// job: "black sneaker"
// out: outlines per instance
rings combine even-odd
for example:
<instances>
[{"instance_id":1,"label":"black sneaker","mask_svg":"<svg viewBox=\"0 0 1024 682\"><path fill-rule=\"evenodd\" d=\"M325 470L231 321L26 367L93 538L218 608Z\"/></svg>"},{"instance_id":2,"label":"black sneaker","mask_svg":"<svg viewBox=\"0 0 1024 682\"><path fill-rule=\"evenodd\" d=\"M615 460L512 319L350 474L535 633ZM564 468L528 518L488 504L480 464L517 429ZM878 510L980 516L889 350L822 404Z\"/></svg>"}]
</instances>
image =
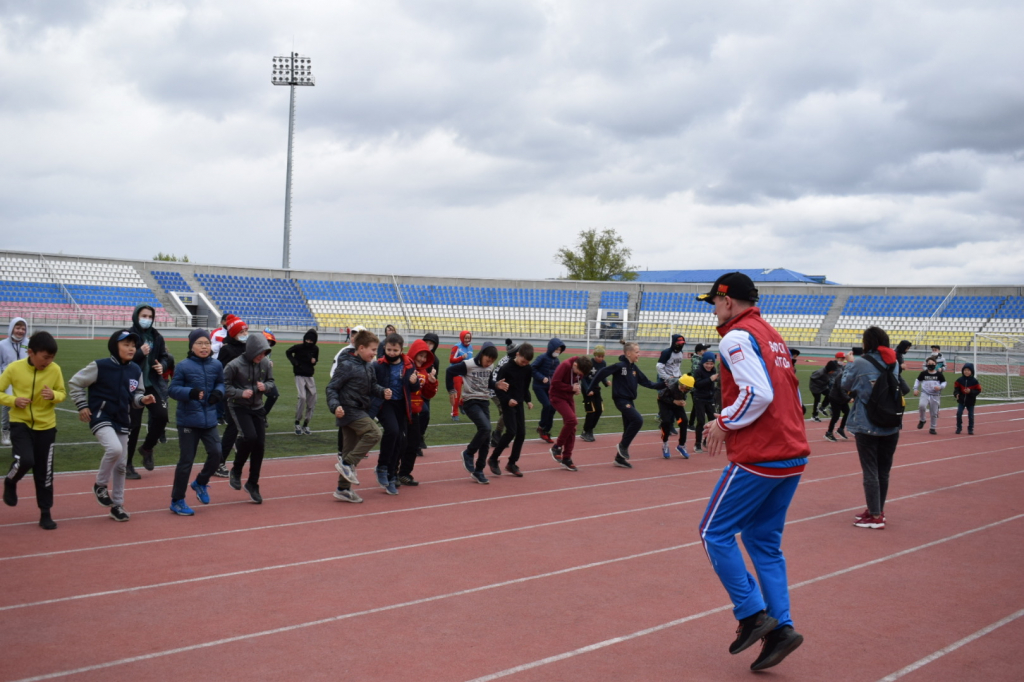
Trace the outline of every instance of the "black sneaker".
<instances>
[{"instance_id":1,"label":"black sneaker","mask_svg":"<svg viewBox=\"0 0 1024 682\"><path fill-rule=\"evenodd\" d=\"M628 448L624 447L620 444L617 445L617 456L622 458L626 460L630 460L630 455L628 451Z\"/></svg>"},{"instance_id":2,"label":"black sneaker","mask_svg":"<svg viewBox=\"0 0 1024 682\"><path fill-rule=\"evenodd\" d=\"M632 465L624 458L617 454L614 461L615 466L630 469L632 468Z\"/></svg>"},{"instance_id":3,"label":"black sneaker","mask_svg":"<svg viewBox=\"0 0 1024 682\"><path fill-rule=\"evenodd\" d=\"M130 515L122 506L114 505L109 509L109 516L113 519L120 522L126 522L130 520Z\"/></svg>"},{"instance_id":4,"label":"black sneaker","mask_svg":"<svg viewBox=\"0 0 1024 682\"><path fill-rule=\"evenodd\" d=\"M244 486L245 491L249 494L253 502L257 504L262 504L263 499L259 492L259 488L258 484L252 484L247 482Z\"/></svg>"},{"instance_id":5,"label":"black sneaker","mask_svg":"<svg viewBox=\"0 0 1024 682\"><path fill-rule=\"evenodd\" d=\"M574 464L570 458L564 458L560 460L560 464L566 469L574 472L578 471L577 467Z\"/></svg>"},{"instance_id":6,"label":"black sneaker","mask_svg":"<svg viewBox=\"0 0 1024 682\"><path fill-rule=\"evenodd\" d=\"M165 434L160 436L158 440L162 444L166 444L167 442L167 438Z\"/></svg>"},{"instance_id":7,"label":"black sneaker","mask_svg":"<svg viewBox=\"0 0 1024 682\"><path fill-rule=\"evenodd\" d=\"M836 432L837 434L845 440L848 440L848 437L843 428L839 428Z\"/></svg>"},{"instance_id":8,"label":"black sneaker","mask_svg":"<svg viewBox=\"0 0 1024 682\"><path fill-rule=\"evenodd\" d=\"M399 476L398 480L403 486L407 486L414 487L419 485L419 482L414 479L412 475L403 475Z\"/></svg>"},{"instance_id":9,"label":"black sneaker","mask_svg":"<svg viewBox=\"0 0 1024 682\"><path fill-rule=\"evenodd\" d=\"M115 505L109 495L107 487L99 484L94 484L93 489L94 494L99 504L104 507L112 507Z\"/></svg>"},{"instance_id":10,"label":"black sneaker","mask_svg":"<svg viewBox=\"0 0 1024 682\"><path fill-rule=\"evenodd\" d=\"M49 512L47 511L43 511L39 523L40 527L46 530L53 530L57 528L57 524L53 520Z\"/></svg>"},{"instance_id":11,"label":"black sneaker","mask_svg":"<svg viewBox=\"0 0 1024 682\"><path fill-rule=\"evenodd\" d=\"M918 430L923 429L923 426L924 428L926 422L924 421L919 421L917 427Z\"/></svg>"},{"instance_id":12,"label":"black sneaker","mask_svg":"<svg viewBox=\"0 0 1024 682\"><path fill-rule=\"evenodd\" d=\"M761 652L758 657L751 666L751 671L758 671L772 667L782 662L782 660L800 646L805 639L790 626L784 626L770 632L764 637Z\"/></svg>"},{"instance_id":13,"label":"black sneaker","mask_svg":"<svg viewBox=\"0 0 1024 682\"><path fill-rule=\"evenodd\" d=\"M474 471L471 475L473 479L478 483L483 484L488 484L489 482L486 477L482 471Z\"/></svg>"},{"instance_id":14,"label":"black sneaker","mask_svg":"<svg viewBox=\"0 0 1024 682\"><path fill-rule=\"evenodd\" d=\"M562 454L562 448L557 445L553 445L549 450L550 453L555 462L561 464Z\"/></svg>"},{"instance_id":15,"label":"black sneaker","mask_svg":"<svg viewBox=\"0 0 1024 682\"><path fill-rule=\"evenodd\" d=\"M490 444L492 448L497 448L500 442L501 437L502 433L494 431L493 430L490 439Z\"/></svg>"},{"instance_id":16,"label":"black sneaker","mask_svg":"<svg viewBox=\"0 0 1024 682\"><path fill-rule=\"evenodd\" d=\"M218 477L225 478L229 478L229 472L224 463L219 465L219 466L214 475Z\"/></svg>"},{"instance_id":17,"label":"black sneaker","mask_svg":"<svg viewBox=\"0 0 1024 682\"><path fill-rule=\"evenodd\" d=\"M473 456L466 450L461 453L462 455L463 461L465 469L471 474L475 471L474 460Z\"/></svg>"},{"instance_id":18,"label":"black sneaker","mask_svg":"<svg viewBox=\"0 0 1024 682\"><path fill-rule=\"evenodd\" d=\"M736 638L729 648L730 654L737 654L748 648L774 630L779 622L774 618L769 616L764 609L754 614L740 620L736 632Z\"/></svg>"},{"instance_id":19,"label":"black sneaker","mask_svg":"<svg viewBox=\"0 0 1024 682\"><path fill-rule=\"evenodd\" d=\"M580 437L581 440L585 442L595 442L595 439L592 433L588 432L584 432Z\"/></svg>"},{"instance_id":20,"label":"black sneaker","mask_svg":"<svg viewBox=\"0 0 1024 682\"><path fill-rule=\"evenodd\" d=\"M17 505L18 499L15 482L5 477L4 482L3 500L5 504L12 507Z\"/></svg>"},{"instance_id":21,"label":"black sneaker","mask_svg":"<svg viewBox=\"0 0 1024 682\"><path fill-rule=\"evenodd\" d=\"M524 477L519 468L516 464L510 463L506 463L505 470L511 474L516 477Z\"/></svg>"},{"instance_id":22,"label":"black sneaker","mask_svg":"<svg viewBox=\"0 0 1024 682\"><path fill-rule=\"evenodd\" d=\"M240 471L236 471L234 468L229 471L229 484L233 489L237 490L241 490L242 486L240 478Z\"/></svg>"},{"instance_id":23,"label":"black sneaker","mask_svg":"<svg viewBox=\"0 0 1024 682\"><path fill-rule=\"evenodd\" d=\"M962 433L962 427L957 427L954 433L958 435Z\"/></svg>"},{"instance_id":24,"label":"black sneaker","mask_svg":"<svg viewBox=\"0 0 1024 682\"><path fill-rule=\"evenodd\" d=\"M125 476L127 480L139 480L142 478L140 474L137 473L131 461L129 460L126 465L126 472Z\"/></svg>"},{"instance_id":25,"label":"black sneaker","mask_svg":"<svg viewBox=\"0 0 1024 682\"><path fill-rule=\"evenodd\" d=\"M821 419L816 415L815 414L812 418L812 421L820 423L821 421Z\"/></svg>"},{"instance_id":26,"label":"black sneaker","mask_svg":"<svg viewBox=\"0 0 1024 682\"><path fill-rule=\"evenodd\" d=\"M491 473L496 476L501 476L501 470L498 458L491 457L487 461L488 466Z\"/></svg>"},{"instance_id":27,"label":"black sneaker","mask_svg":"<svg viewBox=\"0 0 1024 682\"><path fill-rule=\"evenodd\" d=\"M929 434L932 435L937 435L937 433L936 429L932 428L930 429L929 430Z\"/></svg>"},{"instance_id":28,"label":"black sneaker","mask_svg":"<svg viewBox=\"0 0 1024 682\"><path fill-rule=\"evenodd\" d=\"M833 442L837 442L837 440L835 436L834 436L832 432L827 432L824 434L824 438L829 441Z\"/></svg>"},{"instance_id":29,"label":"black sneaker","mask_svg":"<svg viewBox=\"0 0 1024 682\"><path fill-rule=\"evenodd\" d=\"M154 452L150 449L140 448L140 453L142 454L143 464L144 468L148 471L154 470Z\"/></svg>"}]
</instances>

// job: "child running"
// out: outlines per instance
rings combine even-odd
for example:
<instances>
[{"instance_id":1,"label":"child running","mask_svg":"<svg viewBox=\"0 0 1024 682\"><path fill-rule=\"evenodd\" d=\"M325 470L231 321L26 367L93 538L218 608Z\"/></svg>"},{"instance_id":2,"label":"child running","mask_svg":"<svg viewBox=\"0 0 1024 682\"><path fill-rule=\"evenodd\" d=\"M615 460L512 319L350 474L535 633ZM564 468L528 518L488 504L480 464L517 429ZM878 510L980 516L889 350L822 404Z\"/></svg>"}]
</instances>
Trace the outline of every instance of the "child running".
<instances>
[{"instance_id":1,"label":"child running","mask_svg":"<svg viewBox=\"0 0 1024 682\"><path fill-rule=\"evenodd\" d=\"M156 401L155 395L145 395L142 385L142 371L133 360L140 338L127 328L113 332L106 345L111 356L91 362L68 381L69 394L78 409L80 420L88 424L104 451L93 488L94 495L101 506L109 508L109 517L120 522L128 522L131 516L124 508L124 498L128 440L131 429L131 410Z\"/></svg>"},{"instance_id":2,"label":"child running","mask_svg":"<svg viewBox=\"0 0 1024 682\"><path fill-rule=\"evenodd\" d=\"M317 330L311 328L304 334L302 343L291 346L285 353L286 357L292 365L298 395L296 408L294 430L296 435L311 435L309 423L317 401L317 390L314 376L317 362L319 357L318 334Z\"/></svg>"},{"instance_id":3,"label":"child running","mask_svg":"<svg viewBox=\"0 0 1024 682\"><path fill-rule=\"evenodd\" d=\"M186 488L191 487L200 502L205 505L210 503L208 484L221 462L221 444L217 428L217 406L223 402L225 391L224 368L212 355L212 341L206 329L195 329L188 336L188 356L178 365L169 387L169 396L177 401L176 422L179 438L179 457L172 486L170 510L177 515L191 516L195 513L185 502ZM188 483L200 440L208 454L204 466L192 484Z\"/></svg>"},{"instance_id":4,"label":"child running","mask_svg":"<svg viewBox=\"0 0 1024 682\"><path fill-rule=\"evenodd\" d=\"M461 342L452 347L449 360L450 365L464 362L473 358L473 351L471 343L472 339L472 333L468 331L461 331L459 337ZM462 402L462 391L464 379L462 374L455 379L454 385L458 399L452 405L452 411L451 413L452 421L459 421L459 407Z\"/></svg>"},{"instance_id":5,"label":"child running","mask_svg":"<svg viewBox=\"0 0 1024 682\"><path fill-rule=\"evenodd\" d=\"M581 380L581 388L586 416L584 421L583 432L579 438L585 442L595 442L594 431L603 412L603 400L601 394L601 386L609 387L607 380L601 383L593 383L593 377L607 366L605 359L607 351L603 345L596 345L593 352L593 362L591 374Z\"/></svg>"},{"instance_id":6,"label":"child running","mask_svg":"<svg viewBox=\"0 0 1024 682\"><path fill-rule=\"evenodd\" d=\"M593 366L591 358L584 356L566 358L557 367L552 377L549 396L553 407L562 416L563 426L556 442L550 449L550 453L556 462L569 471L578 471L572 460L578 421L576 416L575 395L581 393L581 379L590 375Z\"/></svg>"},{"instance_id":7,"label":"child running","mask_svg":"<svg viewBox=\"0 0 1024 682\"><path fill-rule=\"evenodd\" d=\"M477 427L476 433L462 454L464 465L474 481L481 484L490 483L483 472L487 459L490 440L490 404L491 390L498 385L492 376L491 367L497 359L497 349L492 342L484 342L479 354L472 358L450 365L446 371L446 388L449 393L453 410L457 405L459 399L454 380L459 377L464 377L462 399L463 411Z\"/></svg>"},{"instance_id":8,"label":"child running","mask_svg":"<svg viewBox=\"0 0 1024 682\"><path fill-rule=\"evenodd\" d=\"M974 409L978 396L982 390L980 382L974 375L974 364L965 362L962 368L961 377L957 379L954 385L954 396L957 401L956 434L962 434L962 416L965 409L968 413L968 435L974 435Z\"/></svg>"},{"instance_id":9,"label":"child running","mask_svg":"<svg viewBox=\"0 0 1024 682\"><path fill-rule=\"evenodd\" d=\"M621 341L625 349L616 364L608 366L594 377L593 382L599 382L610 376L612 377L612 399L623 418L623 431L614 460L614 465L623 468L631 468L629 446L643 425L644 419L635 406L638 384L655 391L666 387L663 381L651 382L636 365L640 353L639 346L636 342Z\"/></svg>"},{"instance_id":10,"label":"child running","mask_svg":"<svg viewBox=\"0 0 1024 682\"><path fill-rule=\"evenodd\" d=\"M689 375L683 375L673 380L658 393L658 400L660 427L662 438L662 456L667 459L671 457L670 452L669 439L672 434L672 425L678 425L678 443L675 450L685 459L689 459L689 455L685 448L687 436L687 417L685 409L685 403L686 395L691 391L695 382L693 377Z\"/></svg>"},{"instance_id":11,"label":"child running","mask_svg":"<svg viewBox=\"0 0 1024 682\"><path fill-rule=\"evenodd\" d=\"M705 351L702 356L702 364L694 373L693 405L692 410L691 421L695 421L694 431L695 435L695 451L698 455L703 453L702 445L704 428L705 423L715 420L714 400L715 396L715 383L718 379L718 374L715 368L716 357L713 351Z\"/></svg>"},{"instance_id":12,"label":"child running","mask_svg":"<svg viewBox=\"0 0 1024 682\"><path fill-rule=\"evenodd\" d=\"M423 415L423 408L436 394L438 384L434 353L429 348L428 342L422 339L418 339L412 343L408 353L419 377L418 383L410 394L411 418L398 472L398 485L417 486L420 484L412 476L416 460L421 453L421 419Z\"/></svg>"},{"instance_id":13,"label":"child running","mask_svg":"<svg viewBox=\"0 0 1024 682\"><path fill-rule=\"evenodd\" d=\"M397 495L399 459L404 452L412 415L412 392L420 390L420 377L411 359L403 353L404 338L393 332L384 339L384 353L375 364L376 380L379 385L390 389L391 398L375 401L369 414L376 417L383 430L377 465L375 471L378 484L390 495Z\"/></svg>"},{"instance_id":14,"label":"child running","mask_svg":"<svg viewBox=\"0 0 1024 682\"><path fill-rule=\"evenodd\" d=\"M532 410L533 406L530 391L530 384L533 377L533 369L531 365L534 354L534 349L531 343L522 343L511 361L500 369L496 378L495 392L502 407L502 413L505 426L505 432L488 461L490 472L496 476L501 476L500 456L511 442L512 449L504 470L517 477L523 476L518 464L525 435L525 418L524 405Z\"/></svg>"},{"instance_id":15,"label":"child running","mask_svg":"<svg viewBox=\"0 0 1024 682\"><path fill-rule=\"evenodd\" d=\"M550 433L553 423L554 415L556 411L551 404L549 396L549 384L555 370L559 363L558 357L565 350L565 346L558 337L554 337L547 343L547 351L533 361L533 390L541 407L540 421L537 430L539 437L547 443L553 443Z\"/></svg>"},{"instance_id":16,"label":"child running","mask_svg":"<svg viewBox=\"0 0 1024 682\"><path fill-rule=\"evenodd\" d=\"M271 363L266 356L270 349L270 344L262 333L248 335L243 354L230 362L223 370L226 397L228 402L228 413L239 434L234 462L229 474L229 484L236 490L243 489L241 477L246 461L250 463L249 475L244 488L254 503L261 504L262 498L259 488L259 478L265 450L266 423L262 397L275 387Z\"/></svg>"},{"instance_id":17,"label":"child running","mask_svg":"<svg viewBox=\"0 0 1024 682\"><path fill-rule=\"evenodd\" d=\"M926 422L926 416L930 415L930 425L929 434L937 435L937 421L941 399L941 391L946 387L947 383L943 373L937 370L937 362L934 355L926 359L925 368L918 376L914 384L914 396L920 396L919 407L919 422L917 428L922 429Z\"/></svg>"},{"instance_id":18,"label":"child running","mask_svg":"<svg viewBox=\"0 0 1024 682\"><path fill-rule=\"evenodd\" d=\"M29 338L26 358L11 363L0 376L0 403L9 408L13 463L4 480L3 501L10 507L18 504L17 484L31 469L35 486L37 505L40 510L39 526L48 531L58 528L51 515L53 503L53 448L56 436L55 404L66 400L66 393L61 369L54 361L59 347L50 332L38 331Z\"/></svg>"}]
</instances>

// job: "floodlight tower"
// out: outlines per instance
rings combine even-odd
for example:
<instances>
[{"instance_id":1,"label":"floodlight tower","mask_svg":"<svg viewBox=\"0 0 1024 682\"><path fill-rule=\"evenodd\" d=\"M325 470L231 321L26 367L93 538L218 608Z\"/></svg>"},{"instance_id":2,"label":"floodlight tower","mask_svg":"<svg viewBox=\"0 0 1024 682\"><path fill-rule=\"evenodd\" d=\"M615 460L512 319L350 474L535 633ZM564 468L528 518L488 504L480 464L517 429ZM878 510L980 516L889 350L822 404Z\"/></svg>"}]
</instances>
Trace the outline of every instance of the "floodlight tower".
<instances>
[{"instance_id":1,"label":"floodlight tower","mask_svg":"<svg viewBox=\"0 0 1024 682\"><path fill-rule=\"evenodd\" d=\"M295 86L315 86L315 79L311 72L311 60L292 51L289 56L279 56L273 58L272 85L290 85L290 112L289 119L284 224L283 269L290 269L290 225L292 174L292 158L295 112Z\"/></svg>"}]
</instances>

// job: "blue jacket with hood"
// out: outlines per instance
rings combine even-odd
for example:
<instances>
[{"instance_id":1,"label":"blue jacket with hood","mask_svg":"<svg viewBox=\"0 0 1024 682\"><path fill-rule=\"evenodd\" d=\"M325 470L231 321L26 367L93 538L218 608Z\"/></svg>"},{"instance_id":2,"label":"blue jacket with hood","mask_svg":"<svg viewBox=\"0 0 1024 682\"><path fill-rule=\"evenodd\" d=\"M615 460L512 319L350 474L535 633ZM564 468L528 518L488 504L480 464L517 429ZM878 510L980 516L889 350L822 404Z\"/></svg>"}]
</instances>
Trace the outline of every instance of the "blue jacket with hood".
<instances>
[{"instance_id":1,"label":"blue jacket with hood","mask_svg":"<svg viewBox=\"0 0 1024 682\"><path fill-rule=\"evenodd\" d=\"M564 352L565 346L558 337L554 337L548 342L547 351L535 359L532 364L534 381L533 381L534 391L539 386L542 390L546 390L552 376L559 363L559 358L554 354L557 350L559 353ZM549 379L548 384L544 384L544 379Z\"/></svg>"},{"instance_id":2,"label":"blue jacket with hood","mask_svg":"<svg viewBox=\"0 0 1024 682\"><path fill-rule=\"evenodd\" d=\"M187 358L176 365L175 372L169 386L169 396L178 401L176 413L176 426L187 428L206 429L217 426L218 414L216 403L224 398L225 388L223 366L212 355L206 358L198 358L192 351L192 340L190 340ZM192 397L192 389L198 389L204 394L202 399ZM215 392L220 394L211 401L211 397Z\"/></svg>"}]
</instances>

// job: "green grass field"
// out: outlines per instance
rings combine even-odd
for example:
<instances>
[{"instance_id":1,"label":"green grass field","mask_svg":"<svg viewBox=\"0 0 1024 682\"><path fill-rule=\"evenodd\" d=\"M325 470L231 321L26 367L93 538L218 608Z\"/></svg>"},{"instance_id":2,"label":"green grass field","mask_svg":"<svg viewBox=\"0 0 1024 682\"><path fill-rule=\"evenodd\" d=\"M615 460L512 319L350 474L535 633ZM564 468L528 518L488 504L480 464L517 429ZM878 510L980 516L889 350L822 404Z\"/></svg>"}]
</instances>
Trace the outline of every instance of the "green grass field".
<instances>
[{"instance_id":1,"label":"green grass field","mask_svg":"<svg viewBox=\"0 0 1024 682\"><path fill-rule=\"evenodd\" d=\"M266 452L269 458L337 452L337 430L326 406L326 387L331 360L341 345L321 343L321 364L317 372L318 402L311 425L312 436L296 436L293 431L296 391L291 367L283 356L287 343L280 343L273 354L275 376L281 396L270 416ZM71 401L58 404L58 433L55 451L55 471L89 470L98 467L102 452L85 423L80 422ZM440 393L432 402L432 421L427 436L427 446L467 443L475 431L467 419L453 424L443 384L443 372L447 366L446 353L442 353L440 375L442 383ZM73 374L92 360L106 356L106 340L60 340L57 360L67 382ZM159 444L154 451L157 465L176 463L178 457L177 436L174 418L176 403L172 399L166 444ZM617 433L621 431L621 419L610 400L610 389L604 389L605 412L595 433ZM643 415L656 414L656 392L641 387L637 406ZM798 373L805 400L811 400L807 388L809 375L816 367L809 364L799 364ZM533 438L541 407L535 402L534 410L527 412L527 438ZM186 357L187 342L168 340L168 349L177 359ZM640 358L639 365L649 378L656 378L655 358ZM656 417L647 416L644 429L656 429ZM942 407L956 405L951 396L943 398ZM577 400L577 408L581 421L584 415L581 401ZM908 409L916 410L917 401L911 398L908 402ZM557 434L561 420L556 416L553 432ZM910 427L916 419L909 414L906 423ZM498 419L497 410L492 407L492 420ZM826 425L821 423L819 430L823 435ZM201 451L197 459L201 462L203 455ZM136 467L142 460L136 457Z\"/></svg>"}]
</instances>

